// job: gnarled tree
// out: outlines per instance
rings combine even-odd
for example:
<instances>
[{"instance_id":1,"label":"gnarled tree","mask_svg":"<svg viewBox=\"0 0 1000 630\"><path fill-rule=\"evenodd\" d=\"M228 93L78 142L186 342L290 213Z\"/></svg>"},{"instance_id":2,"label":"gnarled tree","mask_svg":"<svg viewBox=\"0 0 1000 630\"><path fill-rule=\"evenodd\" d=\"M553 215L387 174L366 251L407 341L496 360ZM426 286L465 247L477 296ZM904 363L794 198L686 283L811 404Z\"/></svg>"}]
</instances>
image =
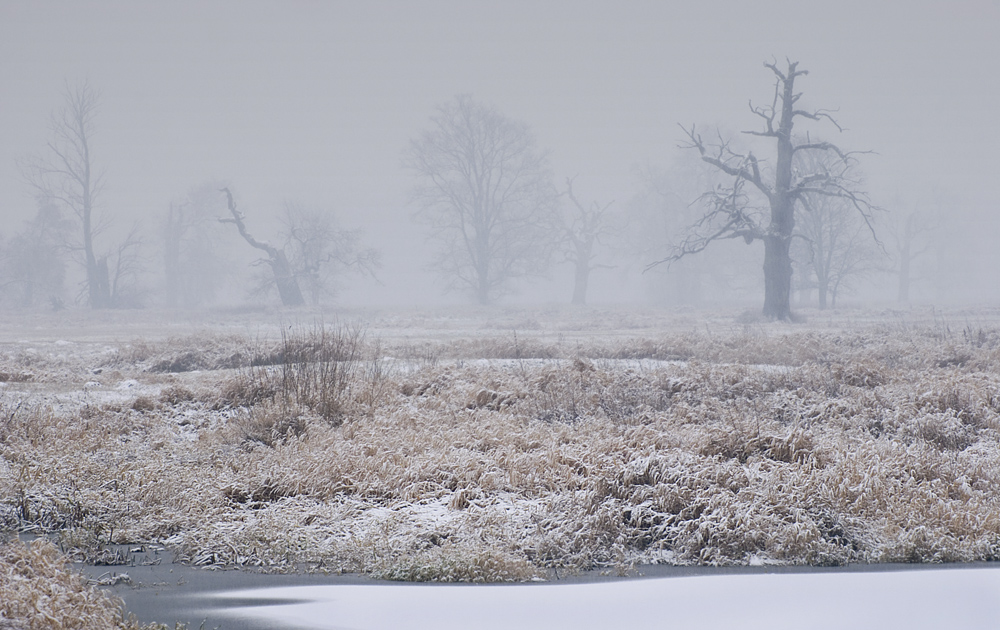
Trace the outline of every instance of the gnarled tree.
<instances>
[{"instance_id":1,"label":"gnarled tree","mask_svg":"<svg viewBox=\"0 0 1000 630\"><path fill-rule=\"evenodd\" d=\"M284 251L265 242L256 240L247 230L244 221L244 214L237 209L231 190L223 187L222 191L226 193L228 206L231 217L219 219L221 222L235 224L240 234L246 242L253 247L266 253L267 257L264 261L270 268L283 305L288 306L300 306L305 303L295 275Z\"/></svg>"},{"instance_id":2,"label":"gnarled tree","mask_svg":"<svg viewBox=\"0 0 1000 630\"><path fill-rule=\"evenodd\" d=\"M790 298L792 274L790 247L794 233L796 207L808 210L810 196L841 198L859 212L870 228L873 207L848 172L856 154L843 151L835 144L823 141L793 141L793 128L797 120L825 121L842 130L827 110L801 110L797 105L802 94L795 91L795 80L808 73L798 68L798 63L789 61L786 70L779 69L775 63L764 64L776 77L772 104L764 106L750 105L751 112L762 120L763 129L742 133L773 140L776 152L773 165L749 151L734 150L729 142L720 137L716 143L705 142L693 126L685 131L688 141L683 147L698 150L702 160L729 176L730 182L704 194L707 211L690 229L687 236L667 258L654 262L649 267L702 251L716 240L742 238L749 244L759 240L764 243L764 265L765 295L763 313L768 319L787 320L791 318ZM821 152L836 156L830 166L816 171L800 172L794 168L796 153Z\"/></svg>"}]
</instances>

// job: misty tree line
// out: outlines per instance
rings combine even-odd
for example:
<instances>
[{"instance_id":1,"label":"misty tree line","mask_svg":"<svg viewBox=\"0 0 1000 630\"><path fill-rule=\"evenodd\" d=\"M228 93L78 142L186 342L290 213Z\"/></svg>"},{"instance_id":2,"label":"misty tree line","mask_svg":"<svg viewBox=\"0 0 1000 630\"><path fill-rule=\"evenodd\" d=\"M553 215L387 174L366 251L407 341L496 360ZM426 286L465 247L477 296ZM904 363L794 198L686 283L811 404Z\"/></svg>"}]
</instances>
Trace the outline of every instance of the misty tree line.
<instances>
[{"instance_id":1,"label":"misty tree line","mask_svg":"<svg viewBox=\"0 0 1000 630\"><path fill-rule=\"evenodd\" d=\"M759 264L752 249L733 245L763 243L764 316L788 320L794 302L827 308L876 273L895 275L900 303L908 301L919 263L933 245L934 216L901 207L886 211L869 201L858 154L796 127L798 123L823 123L833 132L841 129L829 111L800 109L795 83L808 73L790 61L785 69L766 63L775 80L773 101L750 109L762 127L729 138L717 131L706 140L695 127L684 128L685 148L695 153L667 168L646 167L638 171L639 191L625 203L579 197L577 176L557 184L546 152L538 146L530 127L465 94L438 106L426 129L404 149L403 166L416 178L412 196L416 219L426 226L436 246L432 265L449 289L464 292L481 304L490 304L515 290L523 280L545 276L556 265L570 265L573 281L567 295L574 304L585 304L593 272L634 261L645 267L669 303L696 303L712 290L726 292L749 281L746 269ZM347 271L375 277L380 252L364 244L360 232L341 229L330 212L290 202L280 209L280 229L262 235L238 207L234 190L223 182L204 182L165 207L153 230L136 224L113 238L108 217L97 209L105 177L93 152L99 96L87 83L66 91L63 108L51 117L51 140L40 154L22 161L21 169L37 200L36 215L0 242L0 296L8 305L62 307L68 300L97 308L136 307L151 303L184 308L211 304L242 270L234 262L230 244L237 239L258 253L254 278L244 297L276 295L284 305L317 304L335 294L336 278ZM82 271L80 287L67 286L68 269ZM158 290L150 289L150 276L159 275ZM148 253L158 251L158 264Z\"/></svg>"},{"instance_id":2,"label":"misty tree line","mask_svg":"<svg viewBox=\"0 0 1000 630\"><path fill-rule=\"evenodd\" d=\"M285 305L317 304L335 292L337 275L345 270L372 275L379 264L379 252L362 244L360 232L340 228L331 212L289 201L281 208L276 246L252 237L226 185L211 181L193 187L182 199L170 202L151 231L136 223L122 236L109 235L112 220L98 209L105 176L93 152L99 96L87 83L65 91L63 108L51 116L51 139L43 152L23 160L20 166L25 182L33 189L37 203L36 215L11 237L0 241L0 295L7 304L29 307L45 303L58 310L65 306L67 298L94 308L137 308L155 300L168 307L193 307L211 304L237 273L233 266L227 223L235 224L244 242L268 255L251 264L266 271L255 274L247 293L251 297L263 296L276 289ZM83 279L77 292L67 285L68 268L80 267ZM148 279L154 266L160 267L163 288L156 293L148 287ZM160 252L160 265L149 255L150 250Z\"/></svg>"}]
</instances>

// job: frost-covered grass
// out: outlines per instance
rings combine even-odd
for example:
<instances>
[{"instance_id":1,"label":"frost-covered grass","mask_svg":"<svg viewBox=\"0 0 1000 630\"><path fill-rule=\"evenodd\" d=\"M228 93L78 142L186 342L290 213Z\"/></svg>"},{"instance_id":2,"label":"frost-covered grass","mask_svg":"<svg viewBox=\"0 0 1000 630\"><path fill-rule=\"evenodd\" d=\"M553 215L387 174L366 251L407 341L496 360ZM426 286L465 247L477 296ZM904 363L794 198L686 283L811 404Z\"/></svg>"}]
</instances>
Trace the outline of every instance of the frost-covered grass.
<instances>
[{"instance_id":1,"label":"frost-covered grass","mask_svg":"<svg viewBox=\"0 0 1000 630\"><path fill-rule=\"evenodd\" d=\"M60 532L64 548L78 557L94 557L106 543L161 542L192 564L355 572L396 580L519 581L544 576L547 569L621 571L639 563L828 565L861 562L960 562L1000 559L1000 332L990 326L960 326L874 317L844 325L675 325L657 333L641 315L602 315L591 322L511 314L525 329L504 331L495 321L454 330L440 320L382 317L362 336L353 328L307 325L273 337L222 332L105 346L55 347L29 355L19 346L0 358L0 372L19 375L0 394L0 528Z\"/></svg>"},{"instance_id":2,"label":"frost-covered grass","mask_svg":"<svg viewBox=\"0 0 1000 630\"><path fill-rule=\"evenodd\" d=\"M154 630L168 630L167 626L156 624L141 625L123 613L121 602L113 599L67 567L67 558L61 554L51 542L40 539L26 545L14 541L0 545L0 628L15 630L87 629ZM180 630L184 627L177 625L175 629Z\"/></svg>"}]
</instances>

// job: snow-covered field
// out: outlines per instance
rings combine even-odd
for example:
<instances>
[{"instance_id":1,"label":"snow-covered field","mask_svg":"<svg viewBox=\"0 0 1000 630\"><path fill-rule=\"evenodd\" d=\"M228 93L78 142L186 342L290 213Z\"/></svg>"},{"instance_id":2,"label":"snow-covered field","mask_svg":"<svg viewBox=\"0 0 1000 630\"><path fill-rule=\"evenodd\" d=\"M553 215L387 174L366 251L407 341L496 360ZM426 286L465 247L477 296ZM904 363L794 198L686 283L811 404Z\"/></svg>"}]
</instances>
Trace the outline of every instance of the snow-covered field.
<instances>
[{"instance_id":1,"label":"snow-covered field","mask_svg":"<svg viewBox=\"0 0 1000 630\"><path fill-rule=\"evenodd\" d=\"M416 581L522 581L593 568L617 574L645 564L716 565L837 565L874 562L921 563L991 561L1000 558L1000 315L996 310L812 313L804 324L767 324L737 313L553 308L394 312L219 312L173 316L151 312L10 315L0 330L0 529L55 533L65 551L78 559L100 560L111 543L157 543L194 565L274 571L354 572L385 579Z\"/></svg>"}]
</instances>

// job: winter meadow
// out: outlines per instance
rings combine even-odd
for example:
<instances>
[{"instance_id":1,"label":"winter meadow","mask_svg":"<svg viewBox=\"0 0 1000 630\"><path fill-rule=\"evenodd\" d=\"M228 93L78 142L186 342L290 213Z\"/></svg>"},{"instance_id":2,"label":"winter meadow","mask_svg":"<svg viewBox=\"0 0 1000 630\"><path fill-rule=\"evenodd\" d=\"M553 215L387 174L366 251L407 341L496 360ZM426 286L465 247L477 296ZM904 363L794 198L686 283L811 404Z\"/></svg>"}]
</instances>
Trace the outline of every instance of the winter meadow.
<instances>
[{"instance_id":1,"label":"winter meadow","mask_svg":"<svg viewBox=\"0 0 1000 630\"><path fill-rule=\"evenodd\" d=\"M1000 11L994 2L846 4L838 18L824 6L715 2L690 4L528 2L119 4L111 0L50 7L0 0L0 498L0 629L194 627L140 602L138 568L228 579L256 575L404 582L526 583L635 577L652 567L805 567L992 566L1000 557L1000 327L995 180Z\"/></svg>"}]
</instances>

